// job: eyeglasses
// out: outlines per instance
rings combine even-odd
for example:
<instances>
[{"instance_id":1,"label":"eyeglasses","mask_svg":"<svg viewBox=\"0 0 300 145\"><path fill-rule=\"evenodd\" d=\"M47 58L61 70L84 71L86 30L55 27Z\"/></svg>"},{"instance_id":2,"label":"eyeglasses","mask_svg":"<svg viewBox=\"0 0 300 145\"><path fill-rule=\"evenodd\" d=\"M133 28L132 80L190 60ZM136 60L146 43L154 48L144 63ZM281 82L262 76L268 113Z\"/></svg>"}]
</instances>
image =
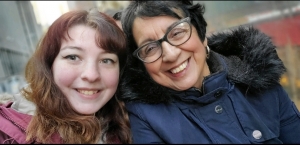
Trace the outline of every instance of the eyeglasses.
<instances>
[{"instance_id":1,"label":"eyeglasses","mask_svg":"<svg viewBox=\"0 0 300 145\"><path fill-rule=\"evenodd\" d=\"M140 47L133 52L133 56L137 57L137 58L146 63L151 63L159 59L162 55L162 48L161 43L164 41L168 42L170 45L174 46L178 46L188 41L191 35L191 30L190 17L186 17L171 25L168 29L165 35L160 39L146 44Z\"/></svg>"}]
</instances>

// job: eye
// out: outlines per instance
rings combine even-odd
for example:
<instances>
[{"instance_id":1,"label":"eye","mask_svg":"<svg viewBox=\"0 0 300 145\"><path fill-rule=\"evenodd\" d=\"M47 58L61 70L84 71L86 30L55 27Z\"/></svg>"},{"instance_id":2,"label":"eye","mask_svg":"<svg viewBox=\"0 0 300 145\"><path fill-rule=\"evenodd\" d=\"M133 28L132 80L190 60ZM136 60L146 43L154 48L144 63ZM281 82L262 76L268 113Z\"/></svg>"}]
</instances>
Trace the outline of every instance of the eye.
<instances>
[{"instance_id":1,"label":"eye","mask_svg":"<svg viewBox=\"0 0 300 145\"><path fill-rule=\"evenodd\" d=\"M79 60L79 57L76 55L68 55L64 57L65 59L74 60L72 61Z\"/></svg>"},{"instance_id":2,"label":"eye","mask_svg":"<svg viewBox=\"0 0 300 145\"><path fill-rule=\"evenodd\" d=\"M100 62L102 63L107 64L114 64L116 62L114 60L107 58L108 59L104 59Z\"/></svg>"},{"instance_id":3,"label":"eye","mask_svg":"<svg viewBox=\"0 0 300 145\"><path fill-rule=\"evenodd\" d=\"M151 56L156 53L160 46L156 43L151 43L147 45L141 49L140 54L142 56Z\"/></svg>"},{"instance_id":4,"label":"eye","mask_svg":"<svg viewBox=\"0 0 300 145\"><path fill-rule=\"evenodd\" d=\"M147 54L151 53L151 51L153 51L156 47L157 46L152 47L154 46L148 46L150 47L146 47L144 50L144 52L147 56Z\"/></svg>"},{"instance_id":5,"label":"eye","mask_svg":"<svg viewBox=\"0 0 300 145\"><path fill-rule=\"evenodd\" d=\"M183 38L185 35L186 33L187 35L188 29L180 28L178 28L174 27L176 28L172 29L168 35L168 39L175 40Z\"/></svg>"}]
</instances>

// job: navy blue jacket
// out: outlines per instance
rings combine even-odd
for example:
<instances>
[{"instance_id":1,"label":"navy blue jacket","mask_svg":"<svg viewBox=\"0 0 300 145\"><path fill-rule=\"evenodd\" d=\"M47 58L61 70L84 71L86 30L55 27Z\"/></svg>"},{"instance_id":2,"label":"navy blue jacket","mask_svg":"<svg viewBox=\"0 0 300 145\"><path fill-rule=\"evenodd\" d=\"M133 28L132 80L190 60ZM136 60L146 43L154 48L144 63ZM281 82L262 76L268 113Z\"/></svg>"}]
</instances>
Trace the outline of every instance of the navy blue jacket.
<instances>
[{"instance_id":1,"label":"navy blue jacket","mask_svg":"<svg viewBox=\"0 0 300 145\"><path fill-rule=\"evenodd\" d=\"M208 62L212 74L204 79L201 91L195 88L180 92L159 86L152 81L136 67L132 65L128 65L121 82L121 91L123 95L121 99L125 100L129 115L134 143L239 143L247 144L252 143L300 143L300 114L296 107L280 84L278 82L281 75L285 70L283 64L277 55L276 51L269 38L255 29L240 28L230 33L223 33L211 36L208 44L212 50ZM240 38L236 41L232 38ZM132 76L136 71L136 75Z\"/></svg>"}]
</instances>

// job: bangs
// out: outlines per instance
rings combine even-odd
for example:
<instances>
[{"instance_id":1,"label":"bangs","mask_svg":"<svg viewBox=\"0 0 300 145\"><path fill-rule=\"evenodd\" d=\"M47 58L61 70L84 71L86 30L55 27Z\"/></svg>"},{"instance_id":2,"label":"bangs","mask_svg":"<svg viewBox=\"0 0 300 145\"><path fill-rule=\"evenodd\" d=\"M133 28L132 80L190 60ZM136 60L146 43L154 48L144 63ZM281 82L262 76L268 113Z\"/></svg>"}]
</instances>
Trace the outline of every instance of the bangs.
<instances>
[{"instance_id":1,"label":"bangs","mask_svg":"<svg viewBox=\"0 0 300 145\"><path fill-rule=\"evenodd\" d=\"M95 40L97 44L98 47L102 48L106 51L110 53L114 53L116 54L120 53L126 49L126 44L125 37L122 31L116 31L116 27L115 29L113 25L106 25L106 26L101 28L97 27L96 30L97 32L95 36Z\"/></svg>"}]
</instances>

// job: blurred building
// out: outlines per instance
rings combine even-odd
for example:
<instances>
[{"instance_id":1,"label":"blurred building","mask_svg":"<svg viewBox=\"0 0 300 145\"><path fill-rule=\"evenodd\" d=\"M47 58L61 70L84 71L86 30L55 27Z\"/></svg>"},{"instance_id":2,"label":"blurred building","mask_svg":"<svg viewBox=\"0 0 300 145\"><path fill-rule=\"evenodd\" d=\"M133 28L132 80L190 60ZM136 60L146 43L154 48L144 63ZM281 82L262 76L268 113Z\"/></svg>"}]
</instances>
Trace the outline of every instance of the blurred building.
<instances>
[{"instance_id":1,"label":"blurred building","mask_svg":"<svg viewBox=\"0 0 300 145\"><path fill-rule=\"evenodd\" d=\"M0 93L16 87L10 87L10 85L17 86L16 83L22 84L24 82L22 78L24 70L25 65L28 59L34 50L39 38L41 37L41 26L37 24L32 6L29 1L0 1L0 21L1 19L0 28Z\"/></svg>"},{"instance_id":2,"label":"blurred building","mask_svg":"<svg viewBox=\"0 0 300 145\"><path fill-rule=\"evenodd\" d=\"M129 3L131 1L96 1L97 6L100 11L105 12L110 15L112 16L115 12L123 10Z\"/></svg>"},{"instance_id":3,"label":"blurred building","mask_svg":"<svg viewBox=\"0 0 300 145\"><path fill-rule=\"evenodd\" d=\"M71 10L76 10L78 9L89 10L89 9L97 7L96 3L98 2L96 1L67 1L67 3L70 11Z\"/></svg>"},{"instance_id":4,"label":"blurred building","mask_svg":"<svg viewBox=\"0 0 300 145\"><path fill-rule=\"evenodd\" d=\"M194 1L205 5L206 9L204 15L208 23L208 31L211 32L216 31L220 31L240 25L258 24L264 22L280 19L285 17L289 17L298 13L299 11L299 1Z\"/></svg>"},{"instance_id":5,"label":"blurred building","mask_svg":"<svg viewBox=\"0 0 300 145\"><path fill-rule=\"evenodd\" d=\"M69 8L69 10L81 9L88 10L92 8L97 8L99 11L104 12L110 15L111 16L116 12L121 10L125 8L129 3L129 1L67 1Z\"/></svg>"},{"instance_id":6,"label":"blurred building","mask_svg":"<svg viewBox=\"0 0 300 145\"><path fill-rule=\"evenodd\" d=\"M51 24L60 16L64 13L69 11L67 1L30 1L32 5L34 10L35 16L37 23L38 24L42 26L42 33L44 34L48 29Z\"/></svg>"}]
</instances>

